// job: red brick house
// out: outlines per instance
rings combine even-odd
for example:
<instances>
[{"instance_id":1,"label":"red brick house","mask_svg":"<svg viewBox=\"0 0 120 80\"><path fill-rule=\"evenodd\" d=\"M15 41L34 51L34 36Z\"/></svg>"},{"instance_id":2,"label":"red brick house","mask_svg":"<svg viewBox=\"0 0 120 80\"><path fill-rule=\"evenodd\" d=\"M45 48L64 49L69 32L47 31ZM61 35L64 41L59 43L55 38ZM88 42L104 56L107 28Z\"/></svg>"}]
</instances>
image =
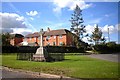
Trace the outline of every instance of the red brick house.
<instances>
[{"instance_id":1,"label":"red brick house","mask_svg":"<svg viewBox=\"0 0 120 80\"><path fill-rule=\"evenodd\" d=\"M23 40L24 36L20 34L13 34L11 35L12 37L11 41L10 39L10 44L14 46L18 46L22 41L23 43Z\"/></svg>"},{"instance_id":2,"label":"red brick house","mask_svg":"<svg viewBox=\"0 0 120 80\"><path fill-rule=\"evenodd\" d=\"M44 32L43 37L43 45L45 46L49 45L54 46L73 46L74 44L74 42L75 34L72 33L68 30L64 29L54 30L50 30L48 27L48 30ZM32 34L29 34L25 36L23 41L25 41L29 43L27 44L34 43L36 44L34 45L39 45L40 43L40 39L39 35L40 37L39 32L36 32Z\"/></svg>"}]
</instances>

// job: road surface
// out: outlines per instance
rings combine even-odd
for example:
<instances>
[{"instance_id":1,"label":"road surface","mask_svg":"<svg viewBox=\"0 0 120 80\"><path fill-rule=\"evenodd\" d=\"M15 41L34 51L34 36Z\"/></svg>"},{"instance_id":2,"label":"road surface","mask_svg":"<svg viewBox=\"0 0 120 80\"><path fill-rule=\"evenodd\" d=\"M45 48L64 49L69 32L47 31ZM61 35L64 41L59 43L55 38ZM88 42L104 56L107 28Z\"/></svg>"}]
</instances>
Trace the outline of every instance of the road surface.
<instances>
[{"instance_id":1,"label":"road surface","mask_svg":"<svg viewBox=\"0 0 120 80\"><path fill-rule=\"evenodd\" d=\"M86 56L99 59L110 61L115 62L119 62L120 60L119 61L120 54L93 54L89 55L86 55Z\"/></svg>"}]
</instances>

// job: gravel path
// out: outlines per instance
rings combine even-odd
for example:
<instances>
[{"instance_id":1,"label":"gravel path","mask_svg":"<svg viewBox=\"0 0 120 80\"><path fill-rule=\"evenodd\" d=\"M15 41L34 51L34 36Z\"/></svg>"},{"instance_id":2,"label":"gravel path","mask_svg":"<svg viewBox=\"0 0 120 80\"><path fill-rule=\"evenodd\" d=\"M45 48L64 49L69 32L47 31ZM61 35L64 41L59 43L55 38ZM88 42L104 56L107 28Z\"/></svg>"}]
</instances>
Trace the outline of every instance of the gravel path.
<instances>
[{"instance_id":1,"label":"gravel path","mask_svg":"<svg viewBox=\"0 0 120 80\"><path fill-rule=\"evenodd\" d=\"M115 62L119 62L120 61L118 57L120 57L120 54L92 54L90 55L84 55L86 56L99 59L110 61Z\"/></svg>"}]
</instances>

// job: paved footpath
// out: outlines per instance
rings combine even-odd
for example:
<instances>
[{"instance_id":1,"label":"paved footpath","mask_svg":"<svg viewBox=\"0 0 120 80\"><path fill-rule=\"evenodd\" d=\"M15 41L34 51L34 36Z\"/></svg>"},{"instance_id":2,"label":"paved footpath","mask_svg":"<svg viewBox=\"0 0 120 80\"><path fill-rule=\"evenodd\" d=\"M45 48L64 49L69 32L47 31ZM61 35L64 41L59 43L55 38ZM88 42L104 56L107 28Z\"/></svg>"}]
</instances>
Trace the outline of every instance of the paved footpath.
<instances>
[{"instance_id":1,"label":"paved footpath","mask_svg":"<svg viewBox=\"0 0 120 80\"><path fill-rule=\"evenodd\" d=\"M118 54L96 54L86 55L86 56L99 59L110 61L115 62L119 62L120 60L119 61L120 57L120 53ZM119 57L119 58L118 59L118 57Z\"/></svg>"}]
</instances>

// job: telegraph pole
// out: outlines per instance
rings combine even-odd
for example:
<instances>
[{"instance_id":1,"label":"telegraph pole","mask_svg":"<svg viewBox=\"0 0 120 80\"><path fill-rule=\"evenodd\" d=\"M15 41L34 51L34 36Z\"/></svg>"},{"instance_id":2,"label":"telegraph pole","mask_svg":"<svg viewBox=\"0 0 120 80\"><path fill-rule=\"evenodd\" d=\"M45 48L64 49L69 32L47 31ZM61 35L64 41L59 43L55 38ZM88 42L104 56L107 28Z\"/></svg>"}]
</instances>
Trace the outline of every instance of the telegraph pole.
<instances>
[{"instance_id":1,"label":"telegraph pole","mask_svg":"<svg viewBox=\"0 0 120 80\"><path fill-rule=\"evenodd\" d=\"M108 28L108 42L110 42L110 37L109 30L109 26Z\"/></svg>"}]
</instances>

